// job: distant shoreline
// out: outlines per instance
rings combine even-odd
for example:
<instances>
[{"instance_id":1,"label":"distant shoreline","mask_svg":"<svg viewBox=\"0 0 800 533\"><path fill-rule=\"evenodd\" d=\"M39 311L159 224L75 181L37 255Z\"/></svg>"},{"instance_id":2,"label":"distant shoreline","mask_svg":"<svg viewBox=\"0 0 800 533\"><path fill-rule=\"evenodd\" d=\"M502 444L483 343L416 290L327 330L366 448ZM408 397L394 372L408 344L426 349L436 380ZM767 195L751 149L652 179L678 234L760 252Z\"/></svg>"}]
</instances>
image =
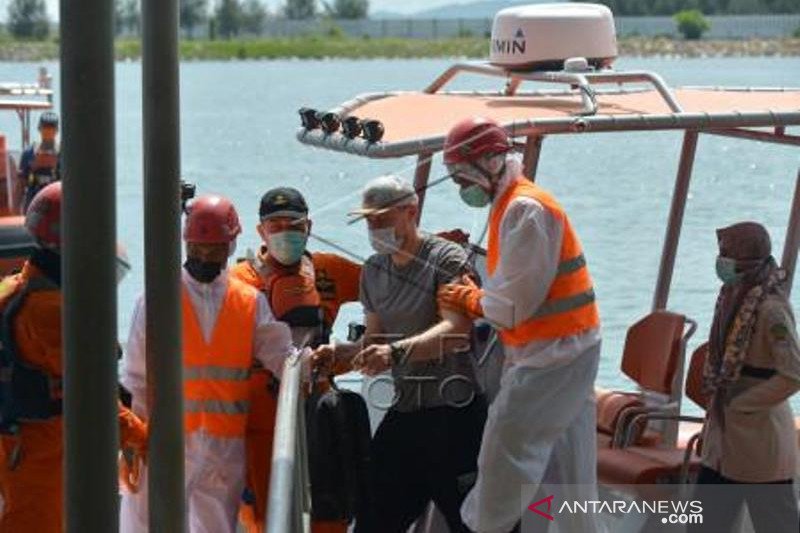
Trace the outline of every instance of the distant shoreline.
<instances>
[{"instance_id":1,"label":"distant shoreline","mask_svg":"<svg viewBox=\"0 0 800 533\"><path fill-rule=\"evenodd\" d=\"M214 40L183 40L180 44L181 60L197 60L301 59L320 59L337 58L346 59L435 58L464 57L472 59L486 58L488 51L488 41L482 38L457 38L433 40L388 38L358 38L310 36L297 38ZM731 40L709 40L689 41L660 37L631 37L619 39L619 56L638 57L756 57L770 56L793 57L800 56L800 38ZM28 62L58 60L59 54L58 43L54 41L41 42L5 41L0 43L0 61L13 62ZM120 40L115 43L117 60L138 60L141 55L140 42L135 40Z\"/></svg>"}]
</instances>

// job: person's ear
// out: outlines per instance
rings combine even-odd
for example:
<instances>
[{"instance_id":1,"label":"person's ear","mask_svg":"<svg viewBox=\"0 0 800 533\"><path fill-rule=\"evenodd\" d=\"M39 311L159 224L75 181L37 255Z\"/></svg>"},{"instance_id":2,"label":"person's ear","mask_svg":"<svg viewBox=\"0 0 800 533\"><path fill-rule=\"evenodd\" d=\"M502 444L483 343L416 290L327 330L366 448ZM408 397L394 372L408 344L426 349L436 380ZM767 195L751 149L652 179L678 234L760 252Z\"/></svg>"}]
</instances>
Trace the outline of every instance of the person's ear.
<instances>
[{"instance_id":1,"label":"person's ear","mask_svg":"<svg viewBox=\"0 0 800 533\"><path fill-rule=\"evenodd\" d=\"M419 211L419 207L415 204L411 204L407 210L408 212L409 221L412 225L416 225L417 218Z\"/></svg>"},{"instance_id":2,"label":"person's ear","mask_svg":"<svg viewBox=\"0 0 800 533\"><path fill-rule=\"evenodd\" d=\"M310 235L312 230L312 222L309 218L307 221L307 226L306 235Z\"/></svg>"},{"instance_id":3,"label":"person's ear","mask_svg":"<svg viewBox=\"0 0 800 533\"><path fill-rule=\"evenodd\" d=\"M263 242L266 243L268 234L264 227L263 228L263 224L260 223L256 225L256 229Z\"/></svg>"}]
</instances>

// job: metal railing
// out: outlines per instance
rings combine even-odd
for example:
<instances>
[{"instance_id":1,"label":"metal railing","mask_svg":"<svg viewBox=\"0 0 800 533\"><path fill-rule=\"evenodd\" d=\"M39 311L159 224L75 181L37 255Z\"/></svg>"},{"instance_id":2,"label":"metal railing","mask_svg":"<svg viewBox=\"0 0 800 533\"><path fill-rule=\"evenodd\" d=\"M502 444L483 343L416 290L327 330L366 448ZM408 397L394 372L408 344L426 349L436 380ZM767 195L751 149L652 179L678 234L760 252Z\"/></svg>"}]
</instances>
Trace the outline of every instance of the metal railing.
<instances>
[{"instance_id":1,"label":"metal railing","mask_svg":"<svg viewBox=\"0 0 800 533\"><path fill-rule=\"evenodd\" d=\"M267 533L305 533L310 531L310 507L311 507L305 424L305 406L304 395L301 389L303 369L302 358L299 353L285 361L279 392L275 430L266 527Z\"/></svg>"},{"instance_id":2,"label":"metal railing","mask_svg":"<svg viewBox=\"0 0 800 533\"><path fill-rule=\"evenodd\" d=\"M586 71L524 72L513 71L484 62L466 62L455 64L449 68L425 89L423 93L434 94L440 92L442 88L460 73L472 73L509 79L509 89L505 92L509 96L513 95L521 82L526 81L532 81L572 85L581 89L580 93L583 105L581 115L594 115L597 110L596 94L590 83L601 84L648 83L653 85L672 112L681 112L682 108L675 99L673 93L661 77L654 72L640 71L584 70Z\"/></svg>"}]
</instances>

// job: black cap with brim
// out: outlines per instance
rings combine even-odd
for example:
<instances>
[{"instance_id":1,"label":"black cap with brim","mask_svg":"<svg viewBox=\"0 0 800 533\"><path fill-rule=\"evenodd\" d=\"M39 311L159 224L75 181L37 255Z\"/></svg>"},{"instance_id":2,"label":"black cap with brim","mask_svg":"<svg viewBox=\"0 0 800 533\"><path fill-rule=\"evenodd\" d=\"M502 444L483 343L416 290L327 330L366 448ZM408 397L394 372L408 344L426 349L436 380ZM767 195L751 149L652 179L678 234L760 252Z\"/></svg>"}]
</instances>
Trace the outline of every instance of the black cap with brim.
<instances>
[{"instance_id":1,"label":"black cap with brim","mask_svg":"<svg viewBox=\"0 0 800 533\"><path fill-rule=\"evenodd\" d=\"M259 211L260 220L264 220L281 217L296 218L305 218L308 214L308 206L304 198L300 192L293 188L287 187L279 187L266 192L261 199Z\"/></svg>"},{"instance_id":2,"label":"black cap with brim","mask_svg":"<svg viewBox=\"0 0 800 533\"><path fill-rule=\"evenodd\" d=\"M53 127L58 128L59 124L59 120L58 115L54 112L50 111L46 111L40 116L38 125L41 129L41 127Z\"/></svg>"}]
</instances>

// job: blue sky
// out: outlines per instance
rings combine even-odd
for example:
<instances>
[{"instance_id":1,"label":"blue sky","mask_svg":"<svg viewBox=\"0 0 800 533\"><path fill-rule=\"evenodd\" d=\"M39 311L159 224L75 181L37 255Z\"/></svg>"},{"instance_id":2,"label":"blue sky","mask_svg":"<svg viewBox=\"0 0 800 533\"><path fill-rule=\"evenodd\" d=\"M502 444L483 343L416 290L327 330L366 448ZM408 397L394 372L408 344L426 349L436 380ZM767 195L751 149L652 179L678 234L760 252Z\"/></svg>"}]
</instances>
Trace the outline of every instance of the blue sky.
<instances>
[{"instance_id":1,"label":"blue sky","mask_svg":"<svg viewBox=\"0 0 800 533\"><path fill-rule=\"evenodd\" d=\"M400 13L411 13L425 9L455 3L465 3L464 1L454 0L370 0L370 7L372 11L390 11ZM48 12L53 20L58 18L58 0L47 0ZM283 4L285 0L265 0L266 4L272 12ZM9 0L0 0L0 20L6 20L7 7ZM215 3L215 0L209 0L209 5Z\"/></svg>"}]
</instances>

